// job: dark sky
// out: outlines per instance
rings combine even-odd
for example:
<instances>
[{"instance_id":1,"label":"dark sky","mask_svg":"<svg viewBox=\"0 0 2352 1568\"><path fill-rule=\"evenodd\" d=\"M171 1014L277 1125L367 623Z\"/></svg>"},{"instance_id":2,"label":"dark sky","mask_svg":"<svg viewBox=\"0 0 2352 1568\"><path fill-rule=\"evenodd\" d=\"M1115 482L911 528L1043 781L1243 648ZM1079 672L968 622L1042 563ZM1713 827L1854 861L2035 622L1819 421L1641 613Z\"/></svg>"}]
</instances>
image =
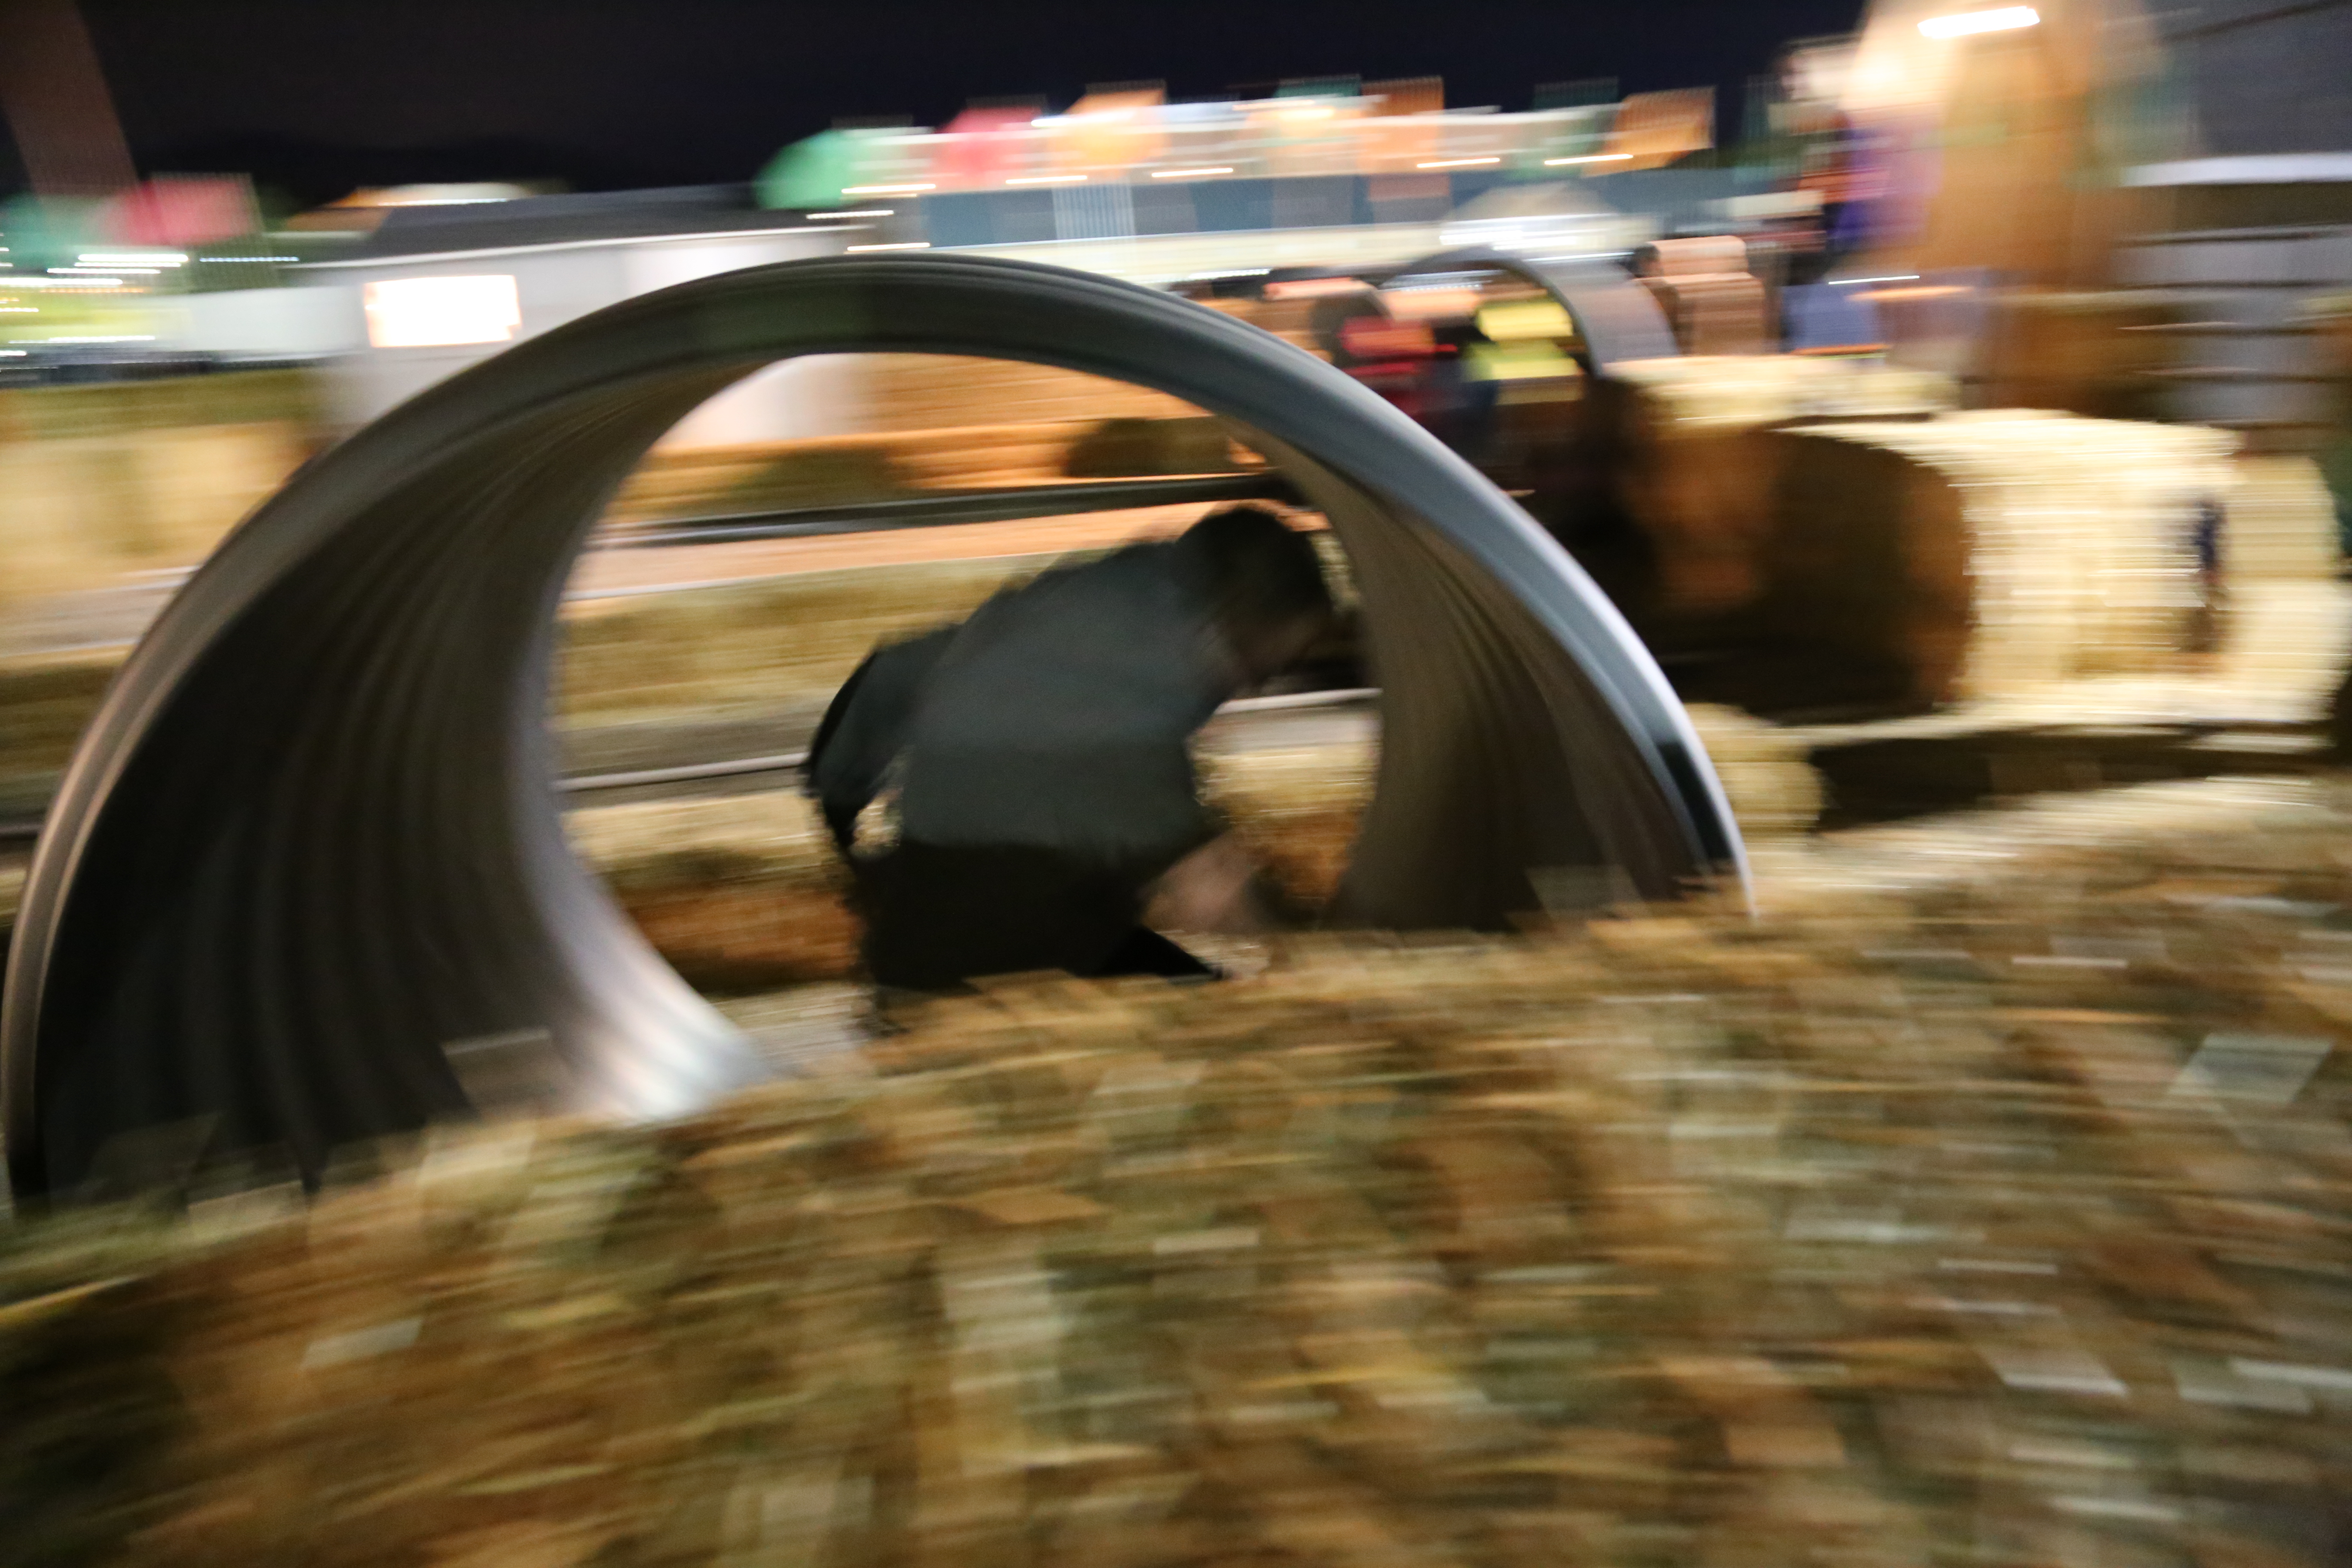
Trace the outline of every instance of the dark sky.
<instances>
[{"instance_id":1,"label":"dark sky","mask_svg":"<svg viewBox=\"0 0 2352 1568\"><path fill-rule=\"evenodd\" d=\"M82 7L142 171L252 172L309 203L361 184L497 177L561 179L583 189L746 179L779 147L845 116L904 115L939 124L971 97L1039 93L1061 105L1093 81L1164 79L1174 97L1217 96L1237 83L1308 74L1443 75L1451 104L1525 109L1538 82L1615 76L1626 91L1715 83L1731 98L1783 40L1853 26L1861 0L1635 0L1610 6L1570 0L1328 4L925 3L921 0L848 0L823 6L717 0L83 0Z\"/></svg>"}]
</instances>

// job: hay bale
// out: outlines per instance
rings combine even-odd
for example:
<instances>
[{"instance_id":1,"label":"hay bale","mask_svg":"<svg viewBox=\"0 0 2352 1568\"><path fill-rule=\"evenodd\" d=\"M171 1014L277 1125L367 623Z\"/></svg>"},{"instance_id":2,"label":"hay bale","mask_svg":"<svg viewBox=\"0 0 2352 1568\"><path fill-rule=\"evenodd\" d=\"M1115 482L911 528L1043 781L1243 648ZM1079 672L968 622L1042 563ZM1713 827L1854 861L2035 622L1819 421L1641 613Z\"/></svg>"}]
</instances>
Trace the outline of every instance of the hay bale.
<instances>
[{"instance_id":1,"label":"hay bale","mask_svg":"<svg viewBox=\"0 0 2352 1568\"><path fill-rule=\"evenodd\" d=\"M205 1198L177 1222L123 1208L0 1232L0 1386L10 1399L11 1527L57 1562L506 1564L1328 1563L1932 1563L1967 1541L2016 1561L2320 1563L2335 1536L2352 1243L2340 1173L2352 1134L2351 990L2318 907L2352 901L2336 855L2350 818L2342 784L2282 810L2242 804L2233 831L2181 832L1926 889L1822 887L1761 925L1709 910L1607 921L1573 938L1296 947L1257 979L1211 988L1024 983L926 1012L853 1060L662 1127L494 1124L375 1152L376 1179L305 1205L267 1193Z\"/></svg>"},{"instance_id":2,"label":"hay bale","mask_svg":"<svg viewBox=\"0 0 2352 1568\"><path fill-rule=\"evenodd\" d=\"M1765 722L1737 710L1709 705L1693 705L1687 712L1720 782L1743 837L1751 841L1795 837L1811 832L1818 820L1827 797L1822 777L1809 763L1810 743L1782 727Z\"/></svg>"},{"instance_id":3,"label":"hay bale","mask_svg":"<svg viewBox=\"0 0 2352 1568\"><path fill-rule=\"evenodd\" d=\"M975 414L1004 420L1015 408L982 403L961 411L954 425L732 446L656 448L634 469L607 510L606 521L622 523L824 506L898 497L927 490L1051 484L1068 477L1225 472L1235 468L1229 443L1214 421L1163 398L1170 406L1143 416L1093 413L1083 404L1061 416L1016 422L971 423ZM1127 405L1113 398L1092 407L1115 410Z\"/></svg>"},{"instance_id":4,"label":"hay bale","mask_svg":"<svg viewBox=\"0 0 2352 1568\"><path fill-rule=\"evenodd\" d=\"M2283 722L2308 722L2323 715L2337 679L2352 667L2352 587L2329 580L2259 579L2231 589L2225 638L2210 677L2212 685L2233 698L2242 712Z\"/></svg>"},{"instance_id":5,"label":"hay bale","mask_svg":"<svg viewBox=\"0 0 2352 1568\"><path fill-rule=\"evenodd\" d=\"M1209 474L1233 471L1235 468L1231 439L1220 420L1205 416L1194 418L1117 418L1106 420L1071 446L1063 468L1070 478L1106 478Z\"/></svg>"},{"instance_id":6,"label":"hay bale","mask_svg":"<svg viewBox=\"0 0 2352 1568\"><path fill-rule=\"evenodd\" d=\"M2272 580L2323 580L2334 578L2341 564L2334 501L2317 465L2306 458L2250 456L2236 460L2237 482L2228 502L2222 567L2231 584Z\"/></svg>"},{"instance_id":7,"label":"hay bale","mask_svg":"<svg viewBox=\"0 0 2352 1568\"><path fill-rule=\"evenodd\" d=\"M2231 439L2224 432L1999 410L1908 423L1832 425L1774 435L1782 450L1769 548L1767 619L1780 637L1893 667L1916 701L2006 694L2071 678L2177 668L2201 599L2195 547L2200 508L2231 489Z\"/></svg>"},{"instance_id":8,"label":"hay bale","mask_svg":"<svg viewBox=\"0 0 2352 1568\"><path fill-rule=\"evenodd\" d=\"M943 355L883 354L866 356L869 414L878 428L899 432L919 432L1014 423L1088 423L1107 417L1177 418L1198 416L1201 411L1175 398L1131 384L1056 368L1000 360Z\"/></svg>"},{"instance_id":9,"label":"hay bale","mask_svg":"<svg viewBox=\"0 0 2352 1568\"><path fill-rule=\"evenodd\" d=\"M694 984L723 994L856 976L858 925L848 904L848 879L814 805L795 791L601 806L572 812L565 821L574 849L604 880L651 944ZM1346 871L1376 781L1377 731L1368 723L1359 735L1286 746L1241 745L1234 731L1213 729L1197 750L1202 796L1267 873L1289 907L1310 911L1328 907ZM1824 795L1801 737L1727 709L1697 708L1691 713L1744 834L1759 841L1806 834L1819 816Z\"/></svg>"},{"instance_id":10,"label":"hay bale","mask_svg":"<svg viewBox=\"0 0 2352 1568\"><path fill-rule=\"evenodd\" d=\"M1636 271L1645 276L1678 278L1742 274L1749 270L1746 241L1735 235L1717 235L1656 240L1636 247L1633 259Z\"/></svg>"},{"instance_id":11,"label":"hay bale","mask_svg":"<svg viewBox=\"0 0 2352 1568\"><path fill-rule=\"evenodd\" d=\"M1744 272L1646 277L1639 280L1656 301L1673 331L1676 342L1689 354L1708 355L1759 354L1765 352L1769 334L1765 319L1766 296L1761 281Z\"/></svg>"},{"instance_id":12,"label":"hay bale","mask_svg":"<svg viewBox=\"0 0 2352 1568\"><path fill-rule=\"evenodd\" d=\"M199 563L242 518L273 494L306 458L304 434L299 426L283 421L238 425L211 425L144 432L129 454L145 502L142 545L136 558L123 563L125 568L181 566Z\"/></svg>"},{"instance_id":13,"label":"hay bale","mask_svg":"<svg viewBox=\"0 0 2352 1568\"><path fill-rule=\"evenodd\" d=\"M1979 405L1994 408L2037 408L2069 412L2091 417L2141 420L2159 417L2164 394L2157 373L2179 358L2177 342L2160 330L2184 319L2180 304L2146 291L2063 291L2020 289L2001 291L1992 296L1981 363L1978 367Z\"/></svg>"},{"instance_id":14,"label":"hay bale","mask_svg":"<svg viewBox=\"0 0 2352 1568\"><path fill-rule=\"evenodd\" d=\"M0 513L0 536L12 569L0 588L0 605L117 584L124 574L194 566L239 519L300 465L313 438L317 382L310 374L273 372L0 391L0 493L9 503Z\"/></svg>"},{"instance_id":15,"label":"hay bale","mask_svg":"<svg viewBox=\"0 0 2352 1568\"><path fill-rule=\"evenodd\" d=\"M1297 908L1318 910L1329 905L1346 871L1362 815L1373 794L1378 759L1378 739L1369 734L1361 740L1290 748L1201 749L1198 762L1204 799L1230 824L1244 845L1259 859L1286 899Z\"/></svg>"},{"instance_id":16,"label":"hay bale","mask_svg":"<svg viewBox=\"0 0 2352 1568\"><path fill-rule=\"evenodd\" d=\"M585 727L657 720L669 721L824 701L875 645L962 618L1003 584L1052 564L1056 557L1005 557L799 574L663 593L625 595L573 603L562 621L555 707L565 725Z\"/></svg>"},{"instance_id":17,"label":"hay bale","mask_svg":"<svg viewBox=\"0 0 2352 1568\"><path fill-rule=\"evenodd\" d=\"M1587 397L1588 416L1602 427L1595 433L1627 506L1657 552L1661 609L1671 618L1727 615L1753 603L1763 591L1765 551L1780 453L1758 433L1792 421L1917 416L1954 405L1951 384L1926 373L1796 356L1746 355L1633 362L1615 365Z\"/></svg>"},{"instance_id":18,"label":"hay bale","mask_svg":"<svg viewBox=\"0 0 2352 1568\"><path fill-rule=\"evenodd\" d=\"M0 493L7 497L5 524L9 570L0 584L0 605L15 606L49 596L104 585L122 571L126 522L134 527L139 510L135 486L122 461L121 443L111 437L0 446Z\"/></svg>"},{"instance_id":19,"label":"hay bale","mask_svg":"<svg viewBox=\"0 0 2352 1568\"><path fill-rule=\"evenodd\" d=\"M14 811L42 807L124 658L122 648L72 649L0 660L0 805Z\"/></svg>"},{"instance_id":20,"label":"hay bale","mask_svg":"<svg viewBox=\"0 0 2352 1568\"><path fill-rule=\"evenodd\" d=\"M793 790L761 794L632 804L580 810L566 816L566 830L578 855L599 873L646 939L688 982L711 992L738 993L854 976L857 968L858 926L847 902L848 878L814 805Z\"/></svg>"},{"instance_id":21,"label":"hay bale","mask_svg":"<svg viewBox=\"0 0 2352 1568\"><path fill-rule=\"evenodd\" d=\"M815 507L892 498L927 489L1049 482L1061 475L1069 447L1094 426L1090 420L961 426L952 429L885 432L718 447L655 449L634 469L607 510L606 521L627 522Z\"/></svg>"}]
</instances>

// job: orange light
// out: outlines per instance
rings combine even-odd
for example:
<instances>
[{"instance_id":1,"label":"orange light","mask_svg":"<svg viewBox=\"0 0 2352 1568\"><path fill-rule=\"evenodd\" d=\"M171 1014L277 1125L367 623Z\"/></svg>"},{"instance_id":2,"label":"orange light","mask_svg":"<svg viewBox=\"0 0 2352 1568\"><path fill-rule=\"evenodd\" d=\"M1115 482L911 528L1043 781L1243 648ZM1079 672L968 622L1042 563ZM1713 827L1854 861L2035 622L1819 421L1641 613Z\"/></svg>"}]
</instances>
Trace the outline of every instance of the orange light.
<instances>
[{"instance_id":1,"label":"orange light","mask_svg":"<svg viewBox=\"0 0 2352 1568\"><path fill-rule=\"evenodd\" d=\"M1902 300L1949 297L1969 293L1970 289L1962 285L1941 285L1866 290L1854 295L1854 299L1873 300Z\"/></svg>"}]
</instances>

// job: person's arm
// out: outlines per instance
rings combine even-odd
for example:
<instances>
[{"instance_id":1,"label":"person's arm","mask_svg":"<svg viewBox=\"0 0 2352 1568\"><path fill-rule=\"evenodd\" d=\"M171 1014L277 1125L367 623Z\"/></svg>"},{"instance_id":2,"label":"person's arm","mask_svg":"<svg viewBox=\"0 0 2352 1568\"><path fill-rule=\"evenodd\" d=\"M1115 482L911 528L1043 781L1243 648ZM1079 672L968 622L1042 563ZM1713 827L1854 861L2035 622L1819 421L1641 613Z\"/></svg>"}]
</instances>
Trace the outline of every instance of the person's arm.
<instances>
[{"instance_id":1,"label":"person's arm","mask_svg":"<svg viewBox=\"0 0 2352 1568\"><path fill-rule=\"evenodd\" d=\"M1154 929L1222 935L1252 935L1302 926L1309 916L1286 899L1236 836L1224 832L1184 857L1160 877L1150 890L1144 922Z\"/></svg>"}]
</instances>

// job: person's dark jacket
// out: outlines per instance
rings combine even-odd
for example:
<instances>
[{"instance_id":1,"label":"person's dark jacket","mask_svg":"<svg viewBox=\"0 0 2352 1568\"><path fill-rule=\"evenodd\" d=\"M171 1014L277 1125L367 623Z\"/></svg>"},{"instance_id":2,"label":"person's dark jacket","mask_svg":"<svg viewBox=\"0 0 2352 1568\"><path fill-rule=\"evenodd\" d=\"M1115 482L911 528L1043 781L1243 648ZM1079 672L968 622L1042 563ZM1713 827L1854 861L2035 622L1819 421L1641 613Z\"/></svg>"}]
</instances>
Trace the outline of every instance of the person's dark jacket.
<instances>
[{"instance_id":1,"label":"person's dark jacket","mask_svg":"<svg viewBox=\"0 0 2352 1568\"><path fill-rule=\"evenodd\" d=\"M846 854L854 846L858 817L882 790L890 766L907 743L908 731L924 686L961 627L948 626L914 638L880 647L867 657L834 697L810 744L806 776L810 794L815 796L838 848Z\"/></svg>"},{"instance_id":2,"label":"person's dark jacket","mask_svg":"<svg viewBox=\"0 0 2352 1568\"><path fill-rule=\"evenodd\" d=\"M853 849L857 817L898 769L899 841L880 856L854 855L868 930L868 965L882 983L926 988L975 974L1051 968L1095 973L1134 932L1148 884L1217 831L1198 795L1189 741L1239 682L1196 559L1176 543L1134 545L1098 561L1047 573L986 603L965 624L877 651L837 696L813 745L809 779L838 845Z\"/></svg>"}]
</instances>

